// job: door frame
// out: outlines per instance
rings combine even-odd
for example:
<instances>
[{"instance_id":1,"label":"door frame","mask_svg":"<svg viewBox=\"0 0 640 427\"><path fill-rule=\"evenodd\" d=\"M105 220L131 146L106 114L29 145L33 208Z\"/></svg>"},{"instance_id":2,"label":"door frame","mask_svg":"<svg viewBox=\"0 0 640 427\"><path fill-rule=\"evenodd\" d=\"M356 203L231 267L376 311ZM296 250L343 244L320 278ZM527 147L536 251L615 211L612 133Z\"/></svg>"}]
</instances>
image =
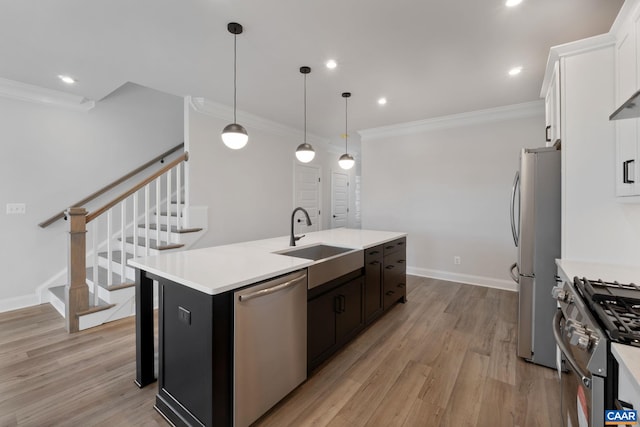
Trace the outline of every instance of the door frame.
<instances>
[{"instance_id":1,"label":"door frame","mask_svg":"<svg viewBox=\"0 0 640 427\"><path fill-rule=\"evenodd\" d=\"M336 228L335 225L333 216L334 208L334 174L339 174L346 175L347 179L347 189L346 193L347 197L346 205L347 203L346 223L345 227L349 228L350 208L350 186L351 176L349 172L344 170L331 169L331 173L330 178L331 179L330 186L330 191L331 195L330 200L330 205L331 215L329 219L329 224L331 229Z\"/></svg>"},{"instance_id":2,"label":"door frame","mask_svg":"<svg viewBox=\"0 0 640 427\"><path fill-rule=\"evenodd\" d=\"M322 190L323 186L322 175L322 166L315 164L308 164L302 163L294 159L293 161L294 165L293 170L293 183L292 206L292 210L299 206L296 204L297 196L297 168L300 166L313 168L318 170L318 175L320 179L318 186L317 204L319 212L318 219L318 231L324 229L322 222L323 199Z\"/></svg>"}]
</instances>

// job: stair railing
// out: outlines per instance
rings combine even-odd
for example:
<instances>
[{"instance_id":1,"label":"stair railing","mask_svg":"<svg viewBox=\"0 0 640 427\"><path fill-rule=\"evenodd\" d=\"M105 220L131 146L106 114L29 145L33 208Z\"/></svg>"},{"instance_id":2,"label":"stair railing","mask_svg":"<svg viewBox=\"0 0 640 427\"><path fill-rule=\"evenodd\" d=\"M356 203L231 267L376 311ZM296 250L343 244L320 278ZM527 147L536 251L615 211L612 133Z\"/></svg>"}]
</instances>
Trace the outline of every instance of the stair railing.
<instances>
[{"instance_id":1,"label":"stair railing","mask_svg":"<svg viewBox=\"0 0 640 427\"><path fill-rule=\"evenodd\" d=\"M80 315L98 311L100 271L99 259L101 250L106 250L106 287L112 289L128 286L126 274L127 244L133 257L150 255L153 236L155 239L155 249L171 248L172 217L175 212L175 227L179 229L187 227L182 211L183 202L184 164L188 159L188 152L184 152L177 158L104 205L90 212L83 206L72 206L61 214L69 219L69 236L68 280L65 289L65 314L67 331L71 333L80 330ZM91 238L92 260L93 304L91 304L87 279L87 237ZM114 246L120 250L119 283L114 283L114 271L113 264ZM152 229L151 212L154 208L156 217L155 229ZM160 224L162 208L166 209L166 223ZM175 195L176 210L172 210L172 200ZM88 223L93 223L89 234L87 229ZM138 238L141 228L144 237ZM139 251L138 246L143 246L145 251ZM132 241L128 241L129 229Z\"/></svg>"}]
</instances>

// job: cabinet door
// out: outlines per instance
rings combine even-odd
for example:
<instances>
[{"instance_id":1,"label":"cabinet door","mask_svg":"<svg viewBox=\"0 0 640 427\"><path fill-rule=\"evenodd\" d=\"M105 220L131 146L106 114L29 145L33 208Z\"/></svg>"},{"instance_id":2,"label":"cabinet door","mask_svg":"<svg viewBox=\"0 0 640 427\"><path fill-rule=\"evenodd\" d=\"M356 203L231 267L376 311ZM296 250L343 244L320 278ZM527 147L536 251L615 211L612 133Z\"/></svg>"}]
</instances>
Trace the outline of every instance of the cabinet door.
<instances>
[{"instance_id":1,"label":"cabinet door","mask_svg":"<svg viewBox=\"0 0 640 427\"><path fill-rule=\"evenodd\" d=\"M338 342L348 340L352 334L358 331L364 326L363 303L363 291L364 283L361 277L347 283L336 290L336 305L338 308L336 316L336 339Z\"/></svg>"},{"instance_id":2,"label":"cabinet door","mask_svg":"<svg viewBox=\"0 0 640 427\"><path fill-rule=\"evenodd\" d=\"M616 185L616 196L631 196L639 193L640 186L637 182L638 160L638 119L624 119L615 121L616 129L616 170L615 175ZM626 24L617 36L616 51L616 105L620 105L636 92L638 80L637 75L637 59L636 22L631 22Z\"/></svg>"},{"instance_id":3,"label":"cabinet door","mask_svg":"<svg viewBox=\"0 0 640 427\"><path fill-rule=\"evenodd\" d=\"M561 116L560 87L560 71L559 62L556 62L550 84L545 97L545 122L546 120L545 136L546 146L553 146L561 137Z\"/></svg>"},{"instance_id":4,"label":"cabinet door","mask_svg":"<svg viewBox=\"0 0 640 427\"><path fill-rule=\"evenodd\" d=\"M365 306L364 310L365 316L365 323L369 323L382 313L383 309L382 269L382 247L372 252L377 252L370 256L365 252L365 278L364 301Z\"/></svg>"},{"instance_id":5,"label":"cabinet door","mask_svg":"<svg viewBox=\"0 0 640 427\"><path fill-rule=\"evenodd\" d=\"M336 344L336 301L334 292L330 292L308 301L307 314L307 331L308 335L307 340L307 358L309 367L315 365L316 360Z\"/></svg>"}]
</instances>

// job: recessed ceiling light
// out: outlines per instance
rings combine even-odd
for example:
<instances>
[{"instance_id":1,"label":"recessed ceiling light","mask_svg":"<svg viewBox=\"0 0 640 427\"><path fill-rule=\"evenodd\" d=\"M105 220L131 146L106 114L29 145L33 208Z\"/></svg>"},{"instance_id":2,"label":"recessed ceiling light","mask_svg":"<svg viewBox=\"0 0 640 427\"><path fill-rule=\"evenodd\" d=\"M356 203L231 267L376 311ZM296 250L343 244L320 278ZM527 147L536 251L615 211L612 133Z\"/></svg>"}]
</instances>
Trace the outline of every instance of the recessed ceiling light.
<instances>
[{"instance_id":1,"label":"recessed ceiling light","mask_svg":"<svg viewBox=\"0 0 640 427\"><path fill-rule=\"evenodd\" d=\"M328 60L325 65L326 65L327 68L331 69L335 69L337 66L337 64L335 60L331 59L332 60Z\"/></svg>"},{"instance_id":2,"label":"recessed ceiling light","mask_svg":"<svg viewBox=\"0 0 640 427\"><path fill-rule=\"evenodd\" d=\"M380 105L385 105L387 103L387 99L384 97L382 97L378 99L377 103Z\"/></svg>"},{"instance_id":3,"label":"recessed ceiling light","mask_svg":"<svg viewBox=\"0 0 640 427\"><path fill-rule=\"evenodd\" d=\"M522 2L522 0L506 0L505 5L508 7L512 7L516 6Z\"/></svg>"},{"instance_id":4,"label":"recessed ceiling light","mask_svg":"<svg viewBox=\"0 0 640 427\"><path fill-rule=\"evenodd\" d=\"M58 78L62 81L67 84L72 84L76 82L76 80L69 76L65 75L58 75Z\"/></svg>"},{"instance_id":5,"label":"recessed ceiling light","mask_svg":"<svg viewBox=\"0 0 640 427\"><path fill-rule=\"evenodd\" d=\"M508 73L511 76L515 76L521 73L523 68L522 66L517 66L519 67L515 67L509 70Z\"/></svg>"}]
</instances>

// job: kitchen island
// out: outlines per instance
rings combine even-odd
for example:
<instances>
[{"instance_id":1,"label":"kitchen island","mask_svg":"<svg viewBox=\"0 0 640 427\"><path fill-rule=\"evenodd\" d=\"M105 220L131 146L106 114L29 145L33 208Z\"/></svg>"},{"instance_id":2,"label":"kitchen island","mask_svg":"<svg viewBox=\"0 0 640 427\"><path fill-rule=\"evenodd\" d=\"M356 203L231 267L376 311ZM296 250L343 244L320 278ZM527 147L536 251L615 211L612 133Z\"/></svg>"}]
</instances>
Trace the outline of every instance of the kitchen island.
<instances>
[{"instance_id":1,"label":"kitchen island","mask_svg":"<svg viewBox=\"0 0 640 427\"><path fill-rule=\"evenodd\" d=\"M234 293L271 279L277 279L294 272L311 272L315 265L326 261L308 259L281 254L290 249L288 236L133 259L128 264L136 268L136 328L137 364L136 382L141 387L154 382L153 281L159 282L158 394L155 407L175 425L230 425L234 424L234 306ZM309 318L309 371L331 355L397 302L406 302L405 277L406 233L369 230L334 229L310 233L296 246L302 249L320 244L344 248L344 256L361 257L361 263L355 270L310 289L308 294Z\"/></svg>"}]
</instances>

